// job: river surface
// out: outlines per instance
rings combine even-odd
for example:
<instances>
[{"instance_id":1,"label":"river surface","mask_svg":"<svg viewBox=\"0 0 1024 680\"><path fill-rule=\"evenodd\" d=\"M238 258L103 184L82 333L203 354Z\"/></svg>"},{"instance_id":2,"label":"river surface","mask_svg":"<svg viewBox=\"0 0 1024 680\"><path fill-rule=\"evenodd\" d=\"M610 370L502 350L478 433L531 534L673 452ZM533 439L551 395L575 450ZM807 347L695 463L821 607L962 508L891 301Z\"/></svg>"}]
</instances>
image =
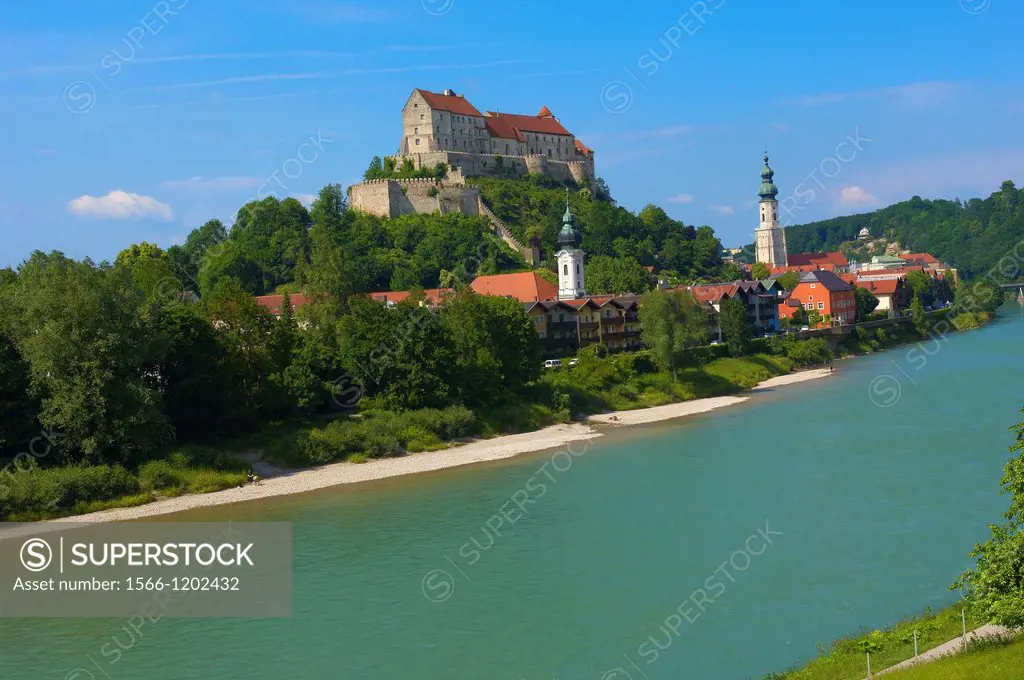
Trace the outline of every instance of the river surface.
<instances>
[{"instance_id":1,"label":"river surface","mask_svg":"<svg viewBox=\"0 0 1024 680\"><path fill-rule=\"evenodd\" d=\"M836 376L762 393L742 405L671 423L622 431L555 458L548 452L497 463L177 515L174 520L290 521L294 523L294 614L289 620L167 619L147 625L133 642L118 619L0 621L0 679L202 679L543 680L756 679L815 657L817 644L955 600L946 587L968 563L967 553L1006 507L997 485L1024 398L1021 353L1024 325L1020 306L1007 306L997 323L938 342L841 362ZM116 637L126 649L115 664L98 652Z\"/></svg>"}]
</instances>

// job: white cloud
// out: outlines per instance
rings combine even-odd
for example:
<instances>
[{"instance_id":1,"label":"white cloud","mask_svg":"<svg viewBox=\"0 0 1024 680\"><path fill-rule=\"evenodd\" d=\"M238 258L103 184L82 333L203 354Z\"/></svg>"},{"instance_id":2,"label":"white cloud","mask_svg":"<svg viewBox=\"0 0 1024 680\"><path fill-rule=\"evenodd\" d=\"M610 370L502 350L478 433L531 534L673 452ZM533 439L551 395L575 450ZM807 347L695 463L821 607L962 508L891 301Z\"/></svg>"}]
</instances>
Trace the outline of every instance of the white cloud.
<instances>
[{"instance_id":1,"label":"white cloud","mask_svg":"<svg viewBox=\"0 0 1024 680\"><path fill-rule=\"evenodd\" d=\"M927 108L937 106L950 100L954 94L963 89L963 84L943 81L930 81L896 86L885 87L849 92L835 92L801 96L790 102L803 107L814 107L851 101L881 99L910 108Z\"/></svg>"},{"instance_id":2,"label":"white cloud","mask_svg":"<svg viewBox=\"0 0 1024 680\"><path fill-rule=\"evenodd\" d=\"M878 203L877 198L859 186L851 186L842 188L839 203L844 206L867 205L873 205Z\"/></svg>"},{"instance_id":3,"label":"white cloud","mask_svg":"<svg viewBox=\"0 0 1024 680\"><path fill-rule=\"evenodd\" d=\"M118 219L141 218L156 218L168 221L174 219L170 206L151 197L123 191L119 189L99 197L84 195L70 201L67 207L71 213L81 217L89 217Z\"/></svg>"},{"instance_id":4,"label":"white cloud","mask_svg":"<svg viewBox=\"0 0 1024 680\"><path fill-rule=\"evenodd\" d=\"M316 200L317 196L312 194L293 194L294 199L295 198L308 207Z\"/></svg>"},{"instance_id":5,"label":"white cloud","mask_svg":"<svg viewBox=\"0 0 1024 680\"><path fill-rule=\"evenodd\" d=\"M260 178L252 176L233 176L211 177L194 176L184 180L168 180L161 183L161 187L169 190L180 191L207 191L211 192L222 191L228 191L251 188L258 186L264 181Z\"/></svg>"},{"instance_id":6,"label":"white cloud","mask_svg":"<svg viewBox=\"0 0 1024 680\"><path fill-rule=\"evenodd\" d=\"M714 212L721 215L727 216L735 214L735 210L733 207L722 205L713 205L709 208Z\"/></svg>"},{"instance_id":7,"label":"white cloud","mask_svg":"<svg viewBox=\"0 0 1024 680\"><path fill-rule=\"evenodd\" d=\"M668 198L665 200L669 203L684 204L688 204L694 202L694 197L689 194L683 194L681 193L674 196Z\"/></svg>"}]
</instances>

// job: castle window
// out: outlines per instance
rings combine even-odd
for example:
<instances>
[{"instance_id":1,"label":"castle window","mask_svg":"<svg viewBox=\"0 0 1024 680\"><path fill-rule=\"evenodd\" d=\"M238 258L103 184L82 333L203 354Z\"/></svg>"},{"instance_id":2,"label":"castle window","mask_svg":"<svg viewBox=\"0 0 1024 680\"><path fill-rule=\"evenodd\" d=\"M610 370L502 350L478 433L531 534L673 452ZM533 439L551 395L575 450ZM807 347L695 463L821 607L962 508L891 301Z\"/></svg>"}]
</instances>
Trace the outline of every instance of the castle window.
<instances>
[{"instance_id":1,"label":"castle window","mask_svg":"<svg viewBox=\"0 0 1024 680\"><path fill-rule=\"evenodd\" d=\"M563 265L563 275L566 276L568 275L568 269L567 264L565 265Z\"/></svg>"},{"instance_id":2,"label":"castle window","mask_svg":"<svg viewBox=\"0 0 1024 680\"><path fill-rule=\"evenodd\" d=\"M418 134L418 127L414 127L414 134Z\"/></svg>"}]
</instances>

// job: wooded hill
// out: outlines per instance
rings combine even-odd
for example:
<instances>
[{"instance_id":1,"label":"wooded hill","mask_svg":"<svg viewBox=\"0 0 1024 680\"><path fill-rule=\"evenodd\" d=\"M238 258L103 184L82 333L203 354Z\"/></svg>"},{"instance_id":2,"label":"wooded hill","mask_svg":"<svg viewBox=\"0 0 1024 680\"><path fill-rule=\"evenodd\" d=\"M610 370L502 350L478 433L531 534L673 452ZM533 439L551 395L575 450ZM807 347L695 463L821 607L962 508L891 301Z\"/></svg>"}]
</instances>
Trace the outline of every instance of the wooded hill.
<instances>
[{"instance_id":1,"label":"wooded hill","mask_svg":"<svg viewBox=\"0 0 1024 680\"><path fill-rule=\"evenodd\" d=\"M786 231L788 250L792 253L840 250L845 243L856 241L860 229L867 227L872 237L898 241L901 247L916 252L927 252L957 268L962 276L970 279L986 275L1006 255L1013 255L1014 248L1024 240L1024 189L1017 189L1012 181L1004 181L999 190L984 199L972 198L963 203L959 200L926 200L917 196L874 212L837 218L789 227ZM1005 279L1021 278L1021 271L1012 268L995 276Z\"/></svg>"}]
</instances>

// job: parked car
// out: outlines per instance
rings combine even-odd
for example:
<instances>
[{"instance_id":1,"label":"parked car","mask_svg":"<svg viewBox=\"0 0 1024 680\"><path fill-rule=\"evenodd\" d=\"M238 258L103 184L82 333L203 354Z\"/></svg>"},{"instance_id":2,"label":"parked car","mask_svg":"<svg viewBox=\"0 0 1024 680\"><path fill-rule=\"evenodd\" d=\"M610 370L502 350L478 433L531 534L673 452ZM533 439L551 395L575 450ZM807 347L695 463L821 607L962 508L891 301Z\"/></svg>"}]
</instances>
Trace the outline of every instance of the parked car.
<instances>
[{"instance_id":1,"label":"parked car","mask_svg":"<svg viewBox=\"0 0 1024 680\"><path fill-rule=\"evenodd\" d=\"M573 368L576 364L577 366L578 360L574 358L569 360L568 365Z\"/></svg>"},{"instance_id":2,"label":"parked car","mask_svg":"<svg viewBox=\"0 0 1024 680\"><path fill-rule=\"evenodd\" d=\"M805 325L801 327L801 331L808 331L810 330L809 326Z\"/></svg>"},{"instance_id":3,"label":"parked car","mask_svg":"<svg viewBox=\"0 0 1024 680\"><path fill-rule=\"evenodd\" d=\"M550 359L544 361L544 368L546 369L559 368L561 365L561 359Z\"/></svg>"},{"instance_id":4,"label":"parked car","mask_svg":"<svg viewBox=\"0 0 1024 680\"><path fill-rule=\"evenodd\" d=\"M716 346L722 344L717 340L712 340L710 343L711 346Z\"/></svg>"}]
</instances>

